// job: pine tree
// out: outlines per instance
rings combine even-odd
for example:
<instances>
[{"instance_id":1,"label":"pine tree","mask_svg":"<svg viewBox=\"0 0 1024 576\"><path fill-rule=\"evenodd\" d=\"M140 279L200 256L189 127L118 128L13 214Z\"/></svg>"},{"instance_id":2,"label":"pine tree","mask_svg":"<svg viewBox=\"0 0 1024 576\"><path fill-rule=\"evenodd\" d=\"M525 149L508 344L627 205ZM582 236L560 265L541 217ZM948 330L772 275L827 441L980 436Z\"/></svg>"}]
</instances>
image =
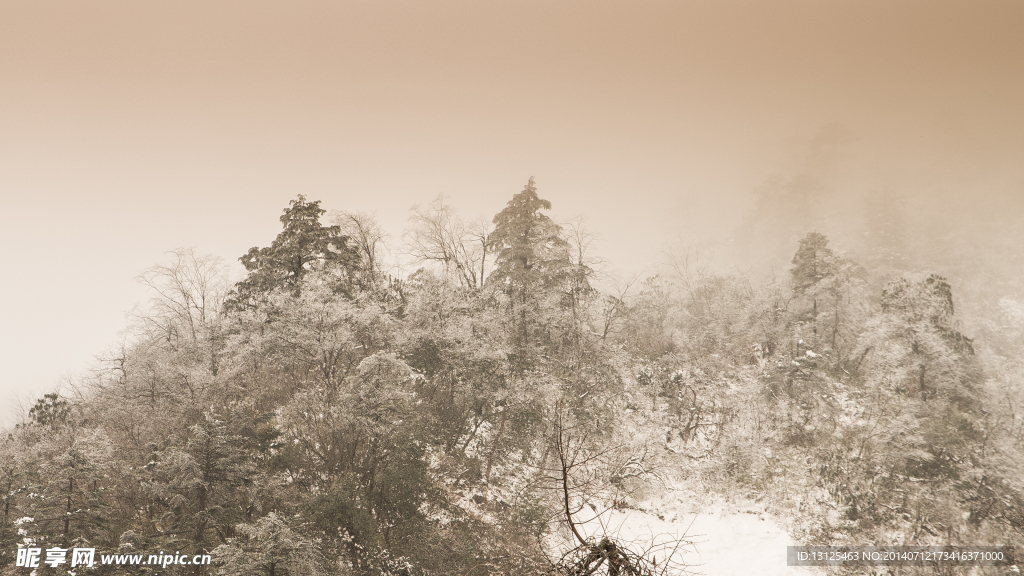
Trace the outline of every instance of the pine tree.
<instances>
[{"instance_id":1,"label":"pine tree","mask_svg":"<svg viewBox=\"0 0 1024 576\"><path fill-rule=\"evenodd\" d=\"M832 367L841 367L846 360L858 332L866 317L863 270L856 264L835 254L828 246L828 238L817 232L811 232L802 239L792 261L794 266L791 271L794 294L797 300L795 308L797 323L808 325L811 333L802 335L810 345L830 352Z\"/></svg>"},{"instance_id":2,"label":"pine tree","mask_svg":"<svg viewBox=\"0 0 1024 576\"><path fill-rule=\"evenodd\" d=\"M509 311L513 319L516 346L522 354L532 340L530 334L536 323L536 314L543 306L540 301L545 292L550 293L569 279L572 267L569 255L569 245L562 234L562 228L539 211L551 209L550 201L539 198L532 176L526 185L493 220L495 227L488 240L488 249L496 255L495 268L488 277L487 284L508 295Z\"/></svg>"},{"instance_id":3,"label":"pine tree","mask_svg":"<svg viewBox=\"0 0 1024 576\"><path fill-rule=\"evenodd\" d=\"M204 421L189 428L186 439L170 438L166 447L155 451L145 469L147 474L142 486L150 501L149 513L161 543L169 548L190 549L197 553L206 552L215 535L221 540L241 518L241 512L248 500L244 489L254 475L253 463L248 459L240 436L231 434L226 423L215 418L212 413L206 413Z\"/></svg>"},{"instance_id":4,"label":"pine tree","mask_svg":"<svg viewBox=\"0 0 1024 576\"><path fill-rule=\"evenodd\" d=\"M798 293L804 293L811 287L835 272L836 266L836 258L834 253L828 246L828 238L817 232L810 232L802 239L792 261L794 267L791 271L794 290Z\"/></svg>"},{"instance_id":5,"label":"pine tree","mask_svg":"<svg viewBox=\"0 0 1024 576\"><path fill-rule=\"evenodd\" d=\"M288 521L273 511L253 524L238 524L235 529L240 536L228 539L227 543L218 547L213 553L223 567L218 573L227 576L316 576L324 573L321 567L322 561L314 541L304 535Z\"/></svg>"},{"instance_id":6,"label":"pine tree","mask_svg":"<svg viewBox=\"0 0 1024 576\"><path fill-rule=\"evenodd\" d=\"M268 248L253 247L240 260L249 272L248 277L237 285L228 302L229 307L237 309L252 307L258 298L276 289L284 289L297 296L300 282L307 272L317 266L333 268L342 275L336 288L343 292L348 292L360 260L358 252L348 242L348 237L343 235L339 226L322 226L318 220L326 211L319 206L319 201L307 202L303 195L292 201L280 219L285 228Z\"/></svg>"}]
</instances>

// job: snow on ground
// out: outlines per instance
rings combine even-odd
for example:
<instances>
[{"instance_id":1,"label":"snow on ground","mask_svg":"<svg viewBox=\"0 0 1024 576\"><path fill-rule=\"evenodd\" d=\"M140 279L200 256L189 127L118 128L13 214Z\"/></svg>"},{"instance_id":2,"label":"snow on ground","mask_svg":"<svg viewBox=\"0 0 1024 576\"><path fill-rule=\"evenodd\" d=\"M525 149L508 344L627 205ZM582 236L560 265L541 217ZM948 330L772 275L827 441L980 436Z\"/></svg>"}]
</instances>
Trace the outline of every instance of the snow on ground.
<instances>
[{"instance_id":1,"label":"snow on ground","mask_svg":"<svg viewBox=\"0 0 1024 576\"><path fill-rule=\"evenodd\" d=\"M638 552L652 543L657 550L654 555L663 563L667 553L664 543L681 539L690 541L675 558L682 558L689 572L709 576L771 576L775 575L802 576L825 574L822 569L786 566L787 546L798 545L779 522L756 507L733 504L714 504L699 509L676 498L655 503L645 502L639 507L646 511L630 510L608 510L597 520L582 522L580 527L586 538L600 533L602 523L604 532Z\"/></svg>"},{"instance_id":2,"label":"snow on ground","mask_svg":"<svg viewBox=\"0 0 1024 576\"><path fill-rule=\"evenodd\" d=\"M695 558L699 565L696 569L709 576L744 575L758 574L764 576L779 574L792 576L823 573L810 568L786 566L787 546L799 545L773 518L761 513L748 513L719 509L697 513L689 532L702 543L697 544Z\"/></svg>"}]
</instances>

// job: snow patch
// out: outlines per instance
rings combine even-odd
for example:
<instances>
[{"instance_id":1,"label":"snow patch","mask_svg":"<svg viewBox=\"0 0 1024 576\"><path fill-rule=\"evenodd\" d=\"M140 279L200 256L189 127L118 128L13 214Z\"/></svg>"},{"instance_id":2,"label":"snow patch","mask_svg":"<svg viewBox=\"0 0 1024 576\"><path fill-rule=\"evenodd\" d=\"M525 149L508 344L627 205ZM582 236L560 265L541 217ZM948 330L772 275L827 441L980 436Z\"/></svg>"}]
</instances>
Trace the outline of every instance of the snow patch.
<instances>
[{"instance_id":1,"label":"snow patch","mask_svg":"<svg viewBox=\"0 0 1024 576\"><path fill-rule=\"evenodd\" d=\"M826 574L821 568L786 566L787 546L800 545L775 518L756 507L744 507L732 504L717 504L696 510L693 504L679 499L674 501L642 503L637 509L608 509L595 519L580 523L578 527L585 537L597 539L603 534L613 537L636 553L651 549L659 564L663 563L676 542L683 542L670 559L676 563L682 562L689 573L713 576L793 576Z\"/></svg>"}]
</instances>

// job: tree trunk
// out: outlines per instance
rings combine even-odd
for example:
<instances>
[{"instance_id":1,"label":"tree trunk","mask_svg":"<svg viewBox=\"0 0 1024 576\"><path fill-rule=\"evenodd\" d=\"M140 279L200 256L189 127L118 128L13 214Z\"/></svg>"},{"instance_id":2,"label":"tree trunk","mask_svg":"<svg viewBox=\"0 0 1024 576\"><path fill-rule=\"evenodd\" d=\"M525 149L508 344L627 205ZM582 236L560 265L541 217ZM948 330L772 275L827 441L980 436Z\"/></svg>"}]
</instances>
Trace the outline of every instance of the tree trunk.
<instances>
[{"instance_id":1,"label":"tree trunk","mask_svg":"<svg viewBox=\"0 0 1024 576\"><path fill-rule=\"evenodd\" d=\"M505 425L506 417L506 411L502 409L500 421L499 429L492 445L487 461L485 473L485 483L489 483L489 480L493 461L498 444L502 437Z\"/></svg>"}]
</instances>

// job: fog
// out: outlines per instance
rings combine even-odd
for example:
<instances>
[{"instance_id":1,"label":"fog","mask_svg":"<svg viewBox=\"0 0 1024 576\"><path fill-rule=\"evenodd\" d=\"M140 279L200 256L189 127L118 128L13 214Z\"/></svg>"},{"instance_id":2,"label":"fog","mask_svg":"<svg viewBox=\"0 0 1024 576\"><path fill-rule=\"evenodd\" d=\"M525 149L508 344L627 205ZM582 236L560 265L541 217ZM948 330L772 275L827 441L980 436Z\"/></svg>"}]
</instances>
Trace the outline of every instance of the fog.
<instances>
[{"instance_id":1,"label":"fog","mask_svg":"<svg viewBox=\"0 0 1024 576\"><path fill-rule=\"evenodd\" d=\"M1024 5L1018 2L862 2L841 4L814 2L476 3L311 2L280 4L265 2L178 2L4 3L0 8L0 209L4 217L0 250L5 266L0 354L4 425L14 420L18 405L60 385L65 376L87 371L93 357L118 341L126 313L149 297L133 278L175 248L193 246L233 264L250 246L267 246L279 229L278 215L300 193L330 209L373 213L398 246L411 209L444 193L462 216L491 218L531 176L561 222L582 216L610 276L654 275L671 255L695 250L714 271L758 275L785 271L799 237L812 229L825 233L834 249L882 274L940 273L950 278L969 333L1019 334L1024 289L1024 74Z\"/></svg>"}]
</instances>

